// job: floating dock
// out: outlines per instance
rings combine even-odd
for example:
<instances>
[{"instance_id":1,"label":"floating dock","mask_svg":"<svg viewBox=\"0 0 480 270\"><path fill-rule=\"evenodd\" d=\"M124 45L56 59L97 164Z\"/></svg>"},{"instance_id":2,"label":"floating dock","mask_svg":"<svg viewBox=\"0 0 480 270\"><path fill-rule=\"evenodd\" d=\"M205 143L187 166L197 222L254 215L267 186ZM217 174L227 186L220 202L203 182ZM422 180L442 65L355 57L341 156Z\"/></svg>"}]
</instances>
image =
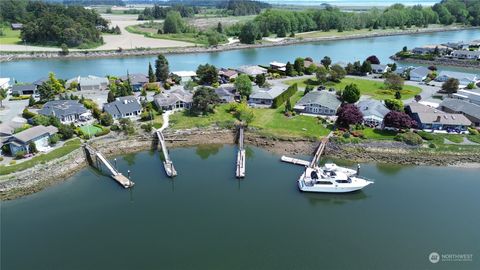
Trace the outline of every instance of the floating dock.
<instances>
[{"instance_id":1,"label":"floating dock","mask_svg":"<svg viewBox=\"0 0 480 270\"><path fill-rule=\"evenodd\" d=\"M176 176L177 175L177 171L176 171L172 161L171 161L163 134L160 130L157 130L156 133L159 141L161 145L162 150L164 157L165 160L163 162L164 168L167 175L167 176L172 177Z\"/></svg>"},{"instance_id":2,"label":"floating dock","mask_svg":"<svg viewBox=\"0 0 480 270\"><path fill-rule=\"evenodd\" d=\"M91 146L85 143L84 147L85 151L89 158L88 159L90 163L94 163L93 162L92 156L96 157L95 158L97 168L100 169L102 164L105 166L110 173L110 176L121 185L125 188L129 188L134 186L134 182L129 179L122 174L104 157L102 153L98 151Z\"/></svg>"},{"instance_id":3,"label":"floating dock","mask_svg":"<svg viewBox=\"0 0 480 270\"><path fill-rule=\"evenodd\" d=\"M239 178L244 178L246 169L245 170L246 160L245 162L246 157L246 153L244 147L244 127L240 125L239 129L238 144L238 148L236 166L236 177Z\"/></svg>"},{"instance_id":4,"label":"floating dock","mask_svg":"<svg viewBox=\"0 0 480 270\"><path fill-rule=\"evenodd\" d=\"M300 159L284 156L282 156L281 159L281 161L294 164L294 165L309 166L310 166L310 161L308 161Z\"/></svg>"}]
</instances>

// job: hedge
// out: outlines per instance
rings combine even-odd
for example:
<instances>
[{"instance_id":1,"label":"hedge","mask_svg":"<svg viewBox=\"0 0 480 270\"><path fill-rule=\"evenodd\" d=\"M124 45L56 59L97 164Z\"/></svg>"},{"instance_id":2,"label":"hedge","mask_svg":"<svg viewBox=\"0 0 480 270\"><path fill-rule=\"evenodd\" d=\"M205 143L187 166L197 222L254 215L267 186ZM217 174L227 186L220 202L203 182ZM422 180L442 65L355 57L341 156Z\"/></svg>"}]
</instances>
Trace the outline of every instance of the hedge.
<instances>
[{"instance_id":1,"label":"hedge","mask_svg":"<svg viewBox=\"0 0 480 270\"><path fill-rule=\"evenodd\" d=\"M272 104L272 108L277 108L283 104L292 96L298 91L298 86L297 83L294 84L287 88L288 89L274 99Z\"/></svg>"}]
</instances>

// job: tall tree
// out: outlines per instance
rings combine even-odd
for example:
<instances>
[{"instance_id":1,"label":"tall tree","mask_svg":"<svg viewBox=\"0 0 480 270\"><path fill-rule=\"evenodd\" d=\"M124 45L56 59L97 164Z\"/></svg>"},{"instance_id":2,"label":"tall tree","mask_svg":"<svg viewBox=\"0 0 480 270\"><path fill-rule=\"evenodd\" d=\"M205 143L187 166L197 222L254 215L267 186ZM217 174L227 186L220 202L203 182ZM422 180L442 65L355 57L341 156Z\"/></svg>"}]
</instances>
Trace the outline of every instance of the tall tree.
<instances>
[{"instance_id":1,"label":"tall tree","mask_svg":"<svg viewBox=\"0 0 480 270\"><path fill-rule=\"evenodd\" d=\"M156 60L155 65L156 70L155 74L157 81L161 81L163 82L167 80L169 75L169 65L168 61L164 55L163 54L159 54Z\"/></svg>"},{"instance_id":2,"label":"tall tree","mask_svg":"<svg viewBox=\"0 0 480 270\"><path fill-rule=\"evenodd\" d=\"M292 64L289 62L287 62L285 69L285 74L288 76L293 76L293 70L294 72Z\"/></svg>"},{"instance_id":3,"label":"tall tree","mask_svg":"<svg viewBox=\"0 0 480 270\"><path fill-rule=\"evenodd\" d=\"M214 108L220 101L220 99L213 89L209 87L199 87L195 92L193 96L193 100L191 109L192 113L197 114L207 114L212 113L214 112Z\"/></svg>"},{"instance_id":4,"label":"tall tree","mask_svg":"<svg viewBox=\"0 0 480 270\"><path fill-rule=\"evenodd\" d=\"M416 122L409 117L406 113L402 112L394 111L393 110L391 111L385 115L384 120L384 125L387 127L400 128L398 129L407 128L411 128L416 126Z\"/></svg>"},{"instance_id":5,"label":"tall tree","mask_svg":"<svg viewBox=\"0 0 480 270\"><path fill-rule=\"evenodd\" d=\"M206 64L204 65L199 65L196 72L197 76L199 79L199 83L203 85L211 85L218 82L218 71L214 65Z\"/></svg>"},{"instance_id":6,"label":"tall tree","mask_svg":"<svg viewBox=\"0 0 480 270\"><path fill-rule=\"evenodd\" d=\"M3 100L7 97L8 93L6 89L0 88L0 107L4 108L3 107Z\"/></svg>"},{"instance_id":7,"label":"tall tree","mask_svg":"<svg viewBox=\"0 0 480 270\"><path fill-rule=\"evenodd\" d=\"M322 84L326 82L328 78L328 70L323 66L321 66L317 68L316 75L317 80Z\"/></svg>"},{"instance_id":8,"label":"tall tree","mask_svg":"<svg viewBox=\"0 0 480 270\"><path fill-rule=\"evenodd\" d=\"M252 92L252 83L248 75L244 74L240 74L236 79L234 84L237 92L239 93L242 98L244 98L248 99Z\"/></svg>"},{"instance_id":9,"label":"tall tree","mask_svg":"<svg viewBox=\"0 0 480 270\"><path fill-rule=\"evenodd\" d=\"M322 65L328 70L332 62L331 58L327 56L325 56L321 61Z\"/></svg>"},{"instance_id":10,"label":"tall tree","mask_svg":"<svg viewBox=\"0 0 480 270\"><path fill-rule=\"evenodd\" d=\"M150 83L156 82L156 76L154 71L153 70L151 63L149 62L148 72L148 76L149 82Z\"/></svg>"},{"instance_id":11,"label":"tall tree","mask_svg":"<svg viewBox=\"0 0 480 270\"><path fill-rule=\"evenodd\" d=\"M49 82L45 82L41 85L40 85L38 89L41 101L46 102L52 100L54 100L55 96L55 90Z\"/></svg>"},{"instance_id":12,"label":"tall tree","mask_svg":"<svg viewBox=\"0 0 480 270\"><path fill-rule=\"evenodd\" d=\"M442 84L442 90L447 93L450 94L456 93L458 91L459 87L459 80L454 78L450 78Z\"/></svg>"},{"instance_id":13,"label":"tall tree","mask_svg":"<svg viewBox=\"0 0 480 270\"><path fill-rule=\"evenodd\" d=\"M223 33L223 27L221 22L218 22L217 27L217 29L216 29L218 33Z\"/></svg>"},{"instance_id":14,"label":"tall tree","mask_svg":"<svg viewBox=\"0 0 480 270\"><path fill-rule=\"evenodd\" d=\"M367 61L371 63L372 64L378 64L376 65L380 64L380 61L377 56L373 55L370 56L366 58L368 59L364 60Z\"/></svg>"},{"instance_id":15,"label":"tall tree","mask_svg":"<svg viewBox=\"0 0 480 270\"><path fill-rule=\"evenodd\" d=\"M357 85L355 84L350 84L348 85L347 85L342 93L342 100L345 102L349 103L353 103L357 102L360 98L360 90L359 90Z\"/></svg>"},{"instance_id":16,"label":"tall tree","mask_svg":"<svg viewBox=\"0 0 480 270\"><path fill-rule=\"evenodd\" d=\"M177 11L169 11L166 16L164 23L163 30L163 32L167 34L170 33L180 33L184 31L185 25L185 24L179 12Z\"/></svg>"},{"instance_id":17,"label":"tall tree","mask_svg":"<svg viewBox=\"0 0 480 270\"><path fill-rule=\"evenodd\" d=\"M294 68L297 73L305 72L304 71L304 59L299 57L300 58L296 58L294 62Z\"/></svg>"},{"instance_id":18,"label":"tall tree","mask_svg":"<svg viewBox=\"0 0 480 270\"><path fill-rule=\"evenodd\" d=\"M363 119L363 115L361 111L353 104L343 104L337 113L337 119L336 124L341 127L347 128L351 125L362 123Z\"/></svg>"},{"instance_id":19,"label":"tall tree","mask_svg":"<svg viewBox=\"0 0 480 270\"><path fill-rule=\"evenodd\" d=\"M391 73L393 74L388 74L385 79L384 84L388 89L396 90L398 91L403 89L404 83L404 79L399 75L395 74Z\"/></svg>"}]
</instances>

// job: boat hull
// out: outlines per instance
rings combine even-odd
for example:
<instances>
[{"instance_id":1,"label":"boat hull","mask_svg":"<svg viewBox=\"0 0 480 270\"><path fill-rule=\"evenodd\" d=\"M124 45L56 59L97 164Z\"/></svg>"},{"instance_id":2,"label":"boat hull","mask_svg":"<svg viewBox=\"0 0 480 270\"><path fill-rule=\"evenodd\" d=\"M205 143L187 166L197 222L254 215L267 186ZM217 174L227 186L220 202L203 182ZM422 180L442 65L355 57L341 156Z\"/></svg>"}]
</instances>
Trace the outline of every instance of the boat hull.
<instances>
[{"instance_id":1,"label":"boat hull","mask_svg":"<svg viewBox=\"0 0 480 270\"><path fill-rule=\"evenodd\" d=\"M300 191L306 192L327 193L347 193L356 191L360 190L369 185L373 183L373 182L358 178L352 179L352 183L342 184L320 185L315 184L313 185L309 185L304 181L303 176L297 181Z\"/></svg>"}]
</instances>

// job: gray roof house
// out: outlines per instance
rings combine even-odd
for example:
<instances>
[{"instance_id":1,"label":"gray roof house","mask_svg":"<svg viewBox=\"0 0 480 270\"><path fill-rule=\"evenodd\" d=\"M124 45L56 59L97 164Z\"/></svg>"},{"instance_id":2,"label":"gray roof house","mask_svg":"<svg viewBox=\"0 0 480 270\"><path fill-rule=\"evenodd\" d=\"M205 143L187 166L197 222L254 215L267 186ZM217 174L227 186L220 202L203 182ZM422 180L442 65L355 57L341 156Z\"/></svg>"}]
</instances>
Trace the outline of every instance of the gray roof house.
<instances>
[{"instance_id":1,"label":"gray roof house","mask_svg":"<svg viewBox=\"0 0 480 270\"><path fill-rule=\"evenodd\" d=\"M90 111L85 108L83 104L80 103L76 100L53 100L55 101L50 101L44 104L43 108L38 111L38 113L47 116L54 116L60 120L63 124L67 124L72 123L79 121L86 121L91 119L92 115Z\"/></svg>"},{"instance_id":2,"label":"gray roof house","mask_svg":"<svg viewBox=\"0 0 480 270\"><path fill-rule=\"evenodd\" d=\"M24 84L22 85L13 85L11 90L12 92L12 94L25 95L29 95L36 94L38 93L37 86L33 84Z\"/></svg>"},{"instance_id":3,"label":"gray roof house","mask_svg":"<svg viewBox=\"0 0 480 270\"><path fill-rule=\"evenodd\" d=\"M30 143L34 142L38 151L44 151L49 149L49 143L48 139L54 134L58 132L57 128L53 126L46 126L38 125L13 135L8 141L8 142L12 155L16 155L20 151L25 151L27 154L30 150Z\"/></svg>"},{"instance_id":4,"label":"gray roof house","mask_svg":"<svg viewBox=\"0 0 480 270\"><path fill-rule=\"evenodd\" d=\"M71 83L75 81L76 82L78 83L79 90L83 91L90 90L105 90L107 89L109 84L109 80L108 79L104 77L99 77L90 75L86 77L82 77L78 76L78 77L67 80L65 84L66 88L70 88Z\"/></svg>"},{"instance_id":5,"label":"gray roof house","mask_svg":"<svg viewBox=\"0 0 480 270\"><path fill-rule=\"evenodd\" d=\"M474 74L460 72L446 71L441 71L435 80L440 82L444 82L448 80L450 78L454 78L459 80L460 84L461 85L465 86L472 82L475 83L480 79Z\"/></svg>"},{"instance_id":6,"label":"gray roof house","mask_svg":"<svg viewBox=\"0 0 480 270\"><path fill-rule=\"evenodd\" d=\"M166 90L163 92L154 96L154 101L157 107L163 110L167 110L182 109L184 108L189 109L191 106L193 99L193 95L189 92L178 88L173 90Z\"/></svg>"},{"instance_id":7,"label":"gray roof house","mask_svg":"<svg viewBox=\"0 0 480 270\"><path fill-rule=\"evenodd\" d=\"M294 110L300 113L314 114L331 116L336 114L338 109L341 105L341 101L337 98L335 94L327 91L314 91L308 93L301 98L294 106Z\"/></svg>"},{"instance_id":8,"label":"gray roof house","mask_svg":"<svg viewBox=\"0 0 480 270\"><path fill-rule=\"evenodd\" d=\"M440 109L448 113L462 114L466 117L472 122L474 126L480 126L480 105L475 104L470 102L458 99L446 98L448 99L443 100L440 105Z\"/></svg>"},{"instance_id":9,"label":"gray roof house","mask_svg":"<svg viewBox=\"0 0 480 270\"><path fill-rule=\"evenodd\" d=\"M134 91L141 91L144 85L149 82L148 76L144 74L136 73L138 74L131 74L119 77L122 82L124 82L128 80L128 76L130 79L130 84L131 84Z\"/></svg>"},{"instance_id":10,"label":"gray roof house","mask_svg":"<svg viewBox=\"0 0 480 270\"><path fill-rule=\"evenodd\" d=\"M480 60L480 51L459 50L458 50L454 50L450 55L451 57L461 59Z\"/></svg>"},{"instance_id":11,"label":"gray roof house","mask_svg":"<svg viewBox=\"0 0 480 270\"><path fill-rule=\"evenodd\" d=\"M115 101L108 103L104 105L103 110L109 114L115 119L128 118L134 118L139 117L142 111L142 107L138 99L134 96L126 96L124 97L118 97Z\"/></svg>"},{"instance_id":12,"label":"gray roof house","mask_svg":"<svg viewBox=\"0 0 480 270\"><path fill-rule=\"evenodd\" d=\"M255 77L257 75L261 74L265 74L268 72L267 69L263 68L259 66L242 66L236 69L240 73Z\"/></svg>"},{"instance_id":13,"label":"gray roof house","mask_svg":"<svg viewBox=\"0 0 480 270\"><path fill-rule=\"evenodd\" d=\"M229 103L235 101L236 94L235 96L235 94L236 90L234 86L230 84L228 85L223 85L214 90L216 91L215 92L224 103Z\"/></svg>"},{"instance_id":14,"label":"gray roof house","mask_svg":"<svg viewBox=\"0 0 480 270\"><path fill-rule=\"evenodd\" d=\"M11 23L11 25L10 25L12 30L21 30L23 28L23 24L21 23Z\"/></svg>"},{"instance_id":15,"label":"gray roof house","mask_svg":"<svg viewBox=\"0 0 480 270\"><path fill-rule=\"evenodd\" d=\"M39 79L38 79L33 82L32 84L36 86L37 88L43 84L43 83L48 81L49 79L48 77L44 77Z\"/></svg>"},{"instance_id":16,"label":"gray roof house","mask_svg":"<svg viewBox=\"0 0 480 270\"><path fill-rule=\"evenodd\" d=\"M431 72L428 68L421 66L419 67L417 67L411 70L410 71L410 80L413 81L420 82L425 80L430 73Z\"/></svg>"},{"instance_id":17,"label":"gray roof house","mask_svg":"<svg viewBox=\"0 0 480 270\"><path fill-rule=\"evenodd\" d=\"M406 106L406 112L418 123L418 128L422 129L433 130L451 130L466 131L467 129L472 123L469 119L462 114L457 114L447 113L428 106L427 106L414 102Z\"/></svg>"},{"instance_id":18,"label":"gray roof house","mask_svg":"<svg viewBox=\"0 0 480 270\"><path fill-rule=\"evenodd\" d=\"M381 101L371 99L367 99L358 102L356 106L359 108L363 115L364 124L373 127L381 126L383 124L383 120L386 114L387 114L391 111L383 105Z\"/></svg>"},{"instance_id":19,"label":"gray roof house","mask_svg":"<svg viewBox=\"0 0 480 270\"><path fill-rule=\"evenodd\" d=\"M257 86L253 86L252 93L249 97L248 103L251 105L266 105L270 106L273 104L273 100L278 96L287 90L287 87L282 85L273 85L272 87L268 88L261 88Z\"/></svg>"}]
</instances>

